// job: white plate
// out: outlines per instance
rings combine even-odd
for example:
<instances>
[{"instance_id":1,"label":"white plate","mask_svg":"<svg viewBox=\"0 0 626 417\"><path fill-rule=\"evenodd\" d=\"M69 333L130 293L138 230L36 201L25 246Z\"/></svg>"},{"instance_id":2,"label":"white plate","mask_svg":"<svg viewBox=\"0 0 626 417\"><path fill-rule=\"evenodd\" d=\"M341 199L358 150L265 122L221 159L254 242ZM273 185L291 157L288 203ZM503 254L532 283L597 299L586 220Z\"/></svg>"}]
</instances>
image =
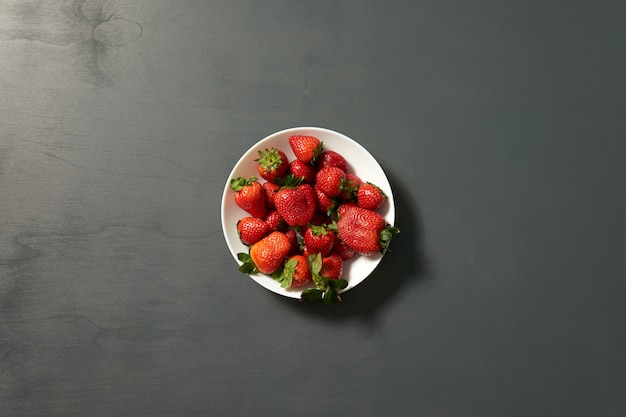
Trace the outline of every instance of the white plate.
<instances>
[{"instance_id":1,"label":"white plate","mask_svg":"<svg viewBox=\"0 0 626 417\"><path fill-rule=\"evenodd\" d=\"M261 180L256 169L258 155L258 151L274 147L283 151L291 162L295 157L288 143L288 138L293 135L307 135L314 136L323 142L324 150L333 150L344 156L348 163L348 171L354 173L364 181L370 182L379 186L388 197L383 206L378 210L389 224L393 225L395 220L395 209L391 187L387 178L381 167L371 154L362 146L347 136L328 129L313 127L296 127L277 132L268 136L255 144L239 159L228 177L224 188L221 207L221 217L224 236L231 253L236 262L240 265L237 254L241 252L248 253L248 247L241 243L236 228L237 221L248 214L235 204L230 183L231 179L238 177L244 177L249 178L252 174ZM343 278L348 281L348 285L342 292L352 289L370 275L381 261L382 255L378 253L371 256L357 255L343 264ZM267 275L256 274L249 276L258 284L275 293L292 298L299 298L304 288L281 288L279 283Z\"/></svg>"}]
</instances>

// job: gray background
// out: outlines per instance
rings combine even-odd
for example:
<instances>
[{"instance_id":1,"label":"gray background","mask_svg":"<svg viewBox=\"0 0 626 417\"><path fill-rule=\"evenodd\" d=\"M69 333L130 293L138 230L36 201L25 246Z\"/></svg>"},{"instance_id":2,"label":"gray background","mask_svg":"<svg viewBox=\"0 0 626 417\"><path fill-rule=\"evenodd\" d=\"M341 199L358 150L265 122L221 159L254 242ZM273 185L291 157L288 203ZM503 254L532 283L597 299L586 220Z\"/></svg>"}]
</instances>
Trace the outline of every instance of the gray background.
<instances>
[{"instance_id":1,"label":"gray background","mask_svg":"<svg viewBox=\"0 0 626 417\"><path fill-rule=\"evenodd\" d=\"M626 3L617 1L495 0L354 1L0 0L0 416L558 416L626 416L626 243ZM347 294L339 306L306 305L272 294L238 272L222 237L219 209L222 189L235 162L255 141L284 128L309 125L335 129L357 140L375 156L387 172L396 196L398 235L391 254L367 281Z\"/></svg>"}]
</instances>

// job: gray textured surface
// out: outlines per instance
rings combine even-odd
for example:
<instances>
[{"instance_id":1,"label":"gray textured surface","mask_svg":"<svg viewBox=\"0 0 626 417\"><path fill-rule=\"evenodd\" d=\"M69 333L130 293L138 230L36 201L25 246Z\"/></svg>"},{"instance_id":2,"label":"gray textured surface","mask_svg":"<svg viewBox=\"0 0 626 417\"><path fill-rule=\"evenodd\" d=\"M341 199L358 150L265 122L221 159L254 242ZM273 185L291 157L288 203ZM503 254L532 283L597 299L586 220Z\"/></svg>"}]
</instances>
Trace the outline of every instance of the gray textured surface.
<instances>
[{"instance_id":1,"label":"gray textured surface","mask_svg":"<svg viewBox=\"0 0 626 417\"><path fill-rule=\"evenodd\" d=\"M482 416L626 416L626 278L626 46L626 5L616 1L268 1L14 1L0 0L0 415L5 416ZM233 163L256 141L274 131L305 124L339 130L363 144L388 172L397 200L399 234L392 253L370 279L345 295L342 305L330 308L302 304L273 295L239 274L223 240L219 218L219 197Z\"/></svg>"}]
</instances>

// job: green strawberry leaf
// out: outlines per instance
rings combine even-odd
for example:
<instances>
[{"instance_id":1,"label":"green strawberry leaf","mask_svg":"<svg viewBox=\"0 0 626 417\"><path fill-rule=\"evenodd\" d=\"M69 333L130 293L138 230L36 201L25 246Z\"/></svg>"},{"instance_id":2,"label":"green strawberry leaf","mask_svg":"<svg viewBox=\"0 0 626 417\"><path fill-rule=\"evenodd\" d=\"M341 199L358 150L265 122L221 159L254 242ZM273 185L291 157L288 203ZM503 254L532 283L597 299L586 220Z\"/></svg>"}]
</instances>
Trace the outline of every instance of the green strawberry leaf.
<instances>
[{"instance_id":1,"label":"green strawberry leaf","mask_svg":"<svg viewBox=\"0 0 626 417\"><path fill-rule=\"evenodd\" d=\"M323 301L327 304L329 304L341 301L341 299L337 290L344 289L347 287L348 283L346 279L340 279L332 280L326 277L319 275L322 267L322 255L318 253L308 256L308 262L312 275L312 279L316 287L317 288L306 289L301 295L301 300L314 301Z\"/></svg>"},{"instance_id":2,"label":"green strawberry leaf","mask_svg":"<svg viewBox=\"0 0 626 417\"><path fill-rule=\"evenodd\" d=\"M322 257L320 253L308 255L307 261L308 259L309 266L312 276L313 282L317 288L323 291L327 290L328 284L328 279L320 275L321 267L322 269Z\"/></svg>"},{"instance_id":3,"label":"green strawberry leaf","mask_svg":"<svg viewBox=\"0 0 626 417\"><path fill-rule=\"evenodd\" d=\"M381 232L379 236L381 248L381 252L384 256L390 250L389 245L394 235L401 233L399 228L389 225L384 228Z\"/></svg>"},{"instance_id":4,"label":"green strawberry leaf","mask_svg":"<svg viewBox=\"0 0 626 417\"><path fill-rule=\"evenodd\" d=\"M274 182L279 185L283 188L295 188L302 183L304 177L298 177L292 174L289 174L285 176L286 177L276 179Z\"/></svg>"},{"instance_id":5,"label":"green strawberry leaf","mask_svg":"<svg viewBox=\"0 0 626 417\"><path fill-rule=\"evenodd\" d=\"M294 274L295 274L295 269L297 265L297 259L289 259L285 264L282 270L278 270L271 275L275 280L281 284L281 288L286 288L291 286Z\"/></svg>"},{"instance_id":6,"label":"green strawberry leaf","mask_svg":"<svg viewBox=\"0 0 626 417\"><path fill-rule=\"evenodd\" d=\"M323 296L323 291L320 290L316 288L310 288L302 292L300 300L303 301L321 301Z\"/></svg>"},{"instance_id":7,"label":"green strawberry leaf","mask_svg":"<svg viewBox=\"0 0 626 417\"><path fill-rule=\"evenodd\" d=\"M329 286L330 286L336 289L344 289L348 286L348 281L344 279L329 279L328 282Z\"/></svg>"},{"instance_id":8,"label":"green strawberry leaf","mask_svg":"<svg viewBox=\"0 0 626 417\"><path fill-rule=\"evenodd\" d=\"M238 252L237 257L241 262L251 262L252 260L249 254L245 253L239 253Z\"/></svg>"},{"instance_id":9,"label":"green strawberry leaf","mask_svg":"<svg viewBox=\"0 0 626 417\"><path fill-rule=\"evenodd\" d=\"M238 270L243 273L248 274L255 274L259 272L257 267L252 260L249 254L245 253L238 253L237 258L243 263L239 266Z\"/></svg>"},{"instance_id":10,"label":"green strawberry leaf","mask_svg":"<svg viewBox=\"0 0 626 417\"><path fill-rule=\"evenodd\" d=\"M328 287L323 296L323 300L326 304L330 304L335 302L336 296L336 292L334 288L332 287Z\"/></svg>"},{"instance_id":11,"label":"green strawberry leaf","mask_svg":"<svg viewBox=\"0 0 626 417\"><path fill-rule=\"evenodd\" d=\"M230 187L235 191L237 192L241 190L244 186L248 186L249 185L255 181L257 181L257 178L253 175L248 179L241 177L236 178L232 179L230 183Z\"/></svg>"},{"instance_id":12,"label":"green strawberry leaf","mask_svg":"<svg viewBox=\"0 0 626 417\"><path fill-rule=\"evenodd\" d=\"M328 228L324 225L312 225L310 226L313 234L317 236L321 236L329 234L328 233Z\"/></svg>"}]
</instances>

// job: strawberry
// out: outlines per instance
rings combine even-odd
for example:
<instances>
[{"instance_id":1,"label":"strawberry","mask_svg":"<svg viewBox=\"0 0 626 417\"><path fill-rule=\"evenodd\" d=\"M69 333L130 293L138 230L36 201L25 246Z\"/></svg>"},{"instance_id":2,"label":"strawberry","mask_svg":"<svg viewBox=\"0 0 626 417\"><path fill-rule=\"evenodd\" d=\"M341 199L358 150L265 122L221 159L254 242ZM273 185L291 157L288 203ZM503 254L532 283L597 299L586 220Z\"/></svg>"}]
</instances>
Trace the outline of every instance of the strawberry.
<instances>
[{"instance_id":1,"label":"strawberry","mask_svg":"<svg viewBox=\"0 0 626 417\"><path fill-rule=\"evenodd\" d=\"M318 213L326 215L330 215L336 207L336 203L335 199L331 198L317 187L313 188L316 196L317 208Z\"/></svg>"},{"instance_id":2,"label":"strawberry","mask_svg":"<svg viewBox=\"0 0 626 417\"><path fill-rule=\"evenodd\" d=\"M234 199L236 204L241 208L250 214L255 217L261 218L265 217L266 211L265 192L261 184L258 182L256 177L252 176L248 179L240 177L231 180L230 186L235 192Z\"/></svg>"},{"instance_id":3,"label":"strawberry","mask_svg":"<svg viewBox=\"0 0 626 417\"><path fill-rule=\"evenodd\" d=\"M315 186L321 191L330 197L336 197L340 195L342 191L342 187L345 180L345 172L336 167L327 167L321 169L317 172Z\"/></svg>"},{"instance_id":4,"label":"strawberry","mask_svg":"<svg viewBox=\"0 0 626 417\"><path fill-rule=\"evenodd\" d=\"M294 230L290 229L285 232L285 234L288 238L290 242L291 246L289 253L289 255L294 255L298 253L300 249L297 233Z\"/></svg>"},{"instance_id":5,"label":"strawberry","mask_svg":"<svg viewBox=\"0 0 626 417\"><path fill-rule=\"evenodd\" d=\"M358 189L356 194L357 200L357 204L359 207L371 210L375 210L379 208L386 200L386 196L380 188L375 185L371 183L367 182L360 185Z\"/></svg>"},{"instance_id":6,"label":"strawberry","mask_svg":"<svg viewBox=\"0 0 626 417\"><path fill-rule=\"evenodd\" d=\"M291 248L291 243L288 237L283 232L274 231L250 247L249 254L242 253L238 254L238 258L244 263L240 267L240 271L247 273L253 273L260 272L264 274L271 274L277 270L283 263L285 259L288 255Z\"/></svg>"},{"instance_id":7,"label":"strawberry","mask_svg":"<svg viewBox=\"0 0 626 417\"><path fill-rule=\"evenodd\" d=\"M348 168L348 165L346 160L343 156L336 152L331 150L324 150L319 156L317 160L317 165L318 169L320 169L331 166L340 168L342 171L347 172Z\"/></svg>"},{"instance_id":8,"label":"strawberry","mask_svg":"<svg viewBox=\"0 0 626 417\"><path fill-rule=\"evenodd\" d=\"M288 141L297 159L298 159L305 163L314 163L323 148L323 143L317 137L302 135L289 136Z\"/></svg>"},{"instance_id":9,"label":"strawberry","mask_svg":"<svg viewBox=\"0 0 626 417\"><path fill-rule=\"evenodd\" d=\"M323 226L330 225L333 221L328 217L327 216L320 213L316 212L312 218L309 222L309 227L310 225Z\"/></svg>"},{"instance_id":10,"label":"strawberry","mask_svg":"<svg viewBox=\"0 0 626 417\"><path fill-rule=\"evenodd\" d=\"M266 218L265 216L265 221L268 226L270 230L285 231L287 226L282 217L275 208L267 213Z\"/></svg>"},{"instance_id":11,"label":"strawberry","mask_svg":"<svg viewBox=\"0 0 626 417\"><path fill-rule=\"evenodd\" d=\"M337 210L338 216L340 217L346 214L351 208L356 207L356 204L352 202L347 202L340 205Z\"/></svg>"},{"instance_id":12,"label":"strawberry","mask_svg":"<svg viewBox=\"0 0 626 417\"><path fill-rule=\"evenodd\" d=\"M270 230L270 228L266 222L261 219L254 217L244 217L237 222L237 230L241 241L246 245L251 245L262 239Z\"/></svg>"},{"instance_id":13,"label":"strawberry","mask_svg":"<svg viewBox=\"0 0 626 417\"><path fill-rule=\"evenodd\" d=\"M275 209L275 204L274 200L275 196L275 193L280 187L281 186L273 182L267 181L262 184L263 189L264 188L266 196L266 206L267 210L270 210Z\"/></svg>"},{"instance_id":14,"label":"strawberry","mask_svg":"<svg viewBox=\"0 0 626 417\"><path fill-rule=\"evenodd\" d=\"M287 172L289 165L286 155L281 151L275 148L267 149L258 152L259 158L254 161L258 161L257 168L260 176L267 181L271 181L284 176Z\"/></svg>"},{"instance_id":15,"label":"strawberry","mask_svg":"<svg viewBox=\"0 0 626 417\"><path fill-rule=\"evenodd\" d=\"M331 279L337 279L341 278L343 270L343 260L339 254L335 253L331 253L327 256L322 258L322 267L319 275Z\"/></svg>"},{"instance_id":16,"label":"strawberry","mask_svg":"<svg viewBox=\"0 0 626 417\"><path fill-rule=\"evenodd\" d=\"M345 201L354 200L356 197L356 193L358 189L362 182L362 180L356 175L352 173L347 173L344 181L342 185L342 191L339 197Z\"/></svg>"},{"instance_id":17,"label":"strawberry","mask_svg":"<svg viewBox=\"0 0 626 417\"><path fill-rule=\"evenodd\" d=\"M312 280L312 274L306 257L302 255L294 255L289 257L285 263L283 270L279 273L275 273L274 278L281 283L281 287L301 287L309 284Z\"/></svg>"},{"instance_id":18,"label":"strawberry","mask_svg":"<svg viewBox=\"0 0 626 417\"><path fill-rule=\"evenodd\" d=\"M355 256L356 252L345 244L341 239L337 239L333 248L332 252L335 253L341 257L343 261L350 259Z\"/></svg>"},{"instance_id":19,"label":"strawberry","mask_svg":"<svg viewBox=\"0 0 626 417\"><path fill-rule=\"evenodd\" d=\"M311 184L315 182L316 168L312 165L310 163L306 163L298 159L294 159L289 165L289 169L288 172L296 177L302 177L302 182Z\"/></svg>"},{"instance_id":20,"label":"strawberry","mask_svg":"<svg viewBox=\"0 0 626 417\"><path fill-rule=\"evenodd\" d=\"M323 301L326 303L332 303L342 301L338 291L346 288L348 284L347 280L338 278L342 271L341 271L336 259L331 259L327 260L325 274L330 275L325 277L322 272L324 264L323 257L319 254L314 254L307 257L308 262L311 273L311 278L316 287L303 290L300 300L305 301ZM331 278L328 276L337 276L337 278ZM338 259L340 263L342 259Z\"/></svg>"},{"instance_id":21,"label":"strawberry","mask_svg":"<svg viewBox=\"0 0 626 417\"><path fill-rule=\"evenodd\" d=\"M385 219L378 213L372 210L364 209L352 204L346 207L342 206L339 210L339 219L337 222L337 228L340 238L345 244L356 252L365 255L370 255L379 252L385 253L393 235L399 233L399 229L387 224Z\"/></svg>"},{"instance_id":22,"label":"strawberry","mask_svg":"<svg viewBox=\"0 0 626 417\"><path fill-rule=\"evenodd\" d=\"M316 207L316 203L315 194L310 184L299 184L299 179L292 178L287 179L289 184L277 191L275 200L276 208L280 214L289 226L306 226L315 213Z\"/></svg>"},{"instance_id":23,"label":"strawberry","mask_svg":"<svg viewBox=\"0 0 626 417\"><path fill-rule=\"evenodd\" d=\"M306 249L308 254L313 254L320 253L323 257L328 255L336 241L336 233L324 226L317 226L313 225L308 227L305 232L303 237L304 239Z\"/></svg>"}]
</instances>

